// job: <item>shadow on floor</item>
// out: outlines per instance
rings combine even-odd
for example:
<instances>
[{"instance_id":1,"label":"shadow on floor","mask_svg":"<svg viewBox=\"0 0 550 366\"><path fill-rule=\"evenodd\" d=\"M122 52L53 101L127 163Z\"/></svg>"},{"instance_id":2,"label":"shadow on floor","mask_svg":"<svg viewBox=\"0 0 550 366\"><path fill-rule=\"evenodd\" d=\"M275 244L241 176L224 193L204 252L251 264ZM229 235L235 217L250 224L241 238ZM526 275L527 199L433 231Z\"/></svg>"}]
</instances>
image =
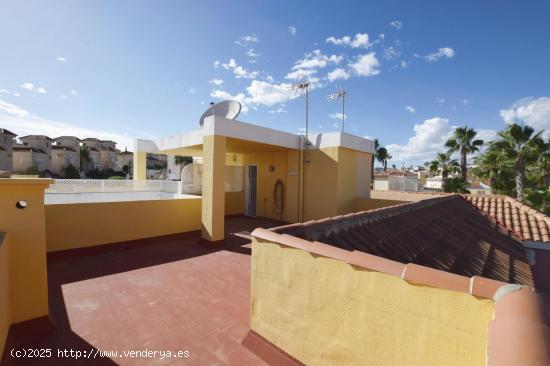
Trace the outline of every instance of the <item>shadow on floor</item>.
<instances>
[{"instance_id":1,"label":"shadow on floor","mask_svg":"<svg viewBox=\"0 0 550 366\"><path fill-rule=\"evenodd\" d=\"M50 358L13 358L8 355L14 344L6 346L5 365L113 365L118 364L107 358L93 358L98 350L84 339L71 328L71 324L78 323L78 319L70 321L64 296L64 285L68 286L89 281L94 281L103 286L107 281L100 278L121 276L128 272L178 262L177 266L185 266L186 262L181 261L224 251L234 253L250 255L249 238L248 234L256 227L268 228L284 224L284 222L268 219L239 216L226 219L226 237L222 243L212 244L201 243L199 231L177 238L151 239L141 242L133 242L104 248L94 253L74 253L48 259L48 276L50 315L55 325L55 331L47 336L36 337L18 345L15 349L51 349L54 357ZM81 351L81 359L57 357L59 351L66 350ZM87 311L77 313L86 317ZM242 266L238 260L233 266ZM199 297L196 301L191 298L191 302L204 300ZM216 283L222 288L226 285ZM244 261L248 266L250 261ZM197 264L189 263L191 267ZM102 332L112 332L106 329ZM213 301L217 300L215 295ZM228 287L233 285L228 283Z\"/></svg>"}]
</instances>

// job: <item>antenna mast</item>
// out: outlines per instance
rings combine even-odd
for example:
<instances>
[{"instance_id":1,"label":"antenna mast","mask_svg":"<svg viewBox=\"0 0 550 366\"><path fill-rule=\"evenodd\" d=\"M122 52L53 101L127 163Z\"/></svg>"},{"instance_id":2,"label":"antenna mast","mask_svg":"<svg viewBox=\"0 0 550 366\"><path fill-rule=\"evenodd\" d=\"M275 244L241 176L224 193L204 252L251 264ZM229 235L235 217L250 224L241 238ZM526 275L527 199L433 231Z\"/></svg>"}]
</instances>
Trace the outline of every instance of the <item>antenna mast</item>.
<instances>
[{"instance_id":1,"label":"antenna mast","mask_svg":"<svg viewBox=\"0 0 550 366\"><path fill-rule=\"evenodd\" d=\"M309 92L311 85L310 81L307 77L303 77L296 83L292 84L292 89L299 93L304 93L305 99L305 145L306 149L309 144L308 133L308 124L309 102Z\"/></svg>"},{"instance_id":2,"label":"antenna mast","mask_svg":"<svg viewBox=\"0 0 550 366\"><path fill-rule=\"evenodd\" d=\"M347 92L343 88L338 86L335 93L329 95L328 98L329 100L337 102L342 102L342 122L341 129L342 133L344 131L345 123L345 116L346 118L345 111L345 98L347 94Z\"/></svg>"}]
</instances>

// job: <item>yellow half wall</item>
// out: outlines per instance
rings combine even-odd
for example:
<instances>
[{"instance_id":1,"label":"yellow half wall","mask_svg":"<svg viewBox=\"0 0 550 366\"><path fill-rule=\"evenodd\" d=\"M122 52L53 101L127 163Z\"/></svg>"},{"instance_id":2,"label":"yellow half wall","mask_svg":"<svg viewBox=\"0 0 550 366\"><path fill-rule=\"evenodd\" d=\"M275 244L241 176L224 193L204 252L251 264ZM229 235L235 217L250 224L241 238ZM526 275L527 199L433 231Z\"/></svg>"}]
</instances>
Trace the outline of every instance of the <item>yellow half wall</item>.
<instances>
[{"instance_id":1,"label":"yellow half wall","mask_svg":"<svg viewBox=\"0 0 550 366\"><path fill-rule=\"evenodd\" d=\"M252 254L251 329L306 365L348 365L469 366L486 365L486 355L488 324L492 317L494 309L493 300L481 299L463 293L411 284L395 276L356 268L344 262L314 255L302 250L254 239Z\"/></svg>"},{"instance_id":2,"label":"yellow half wall","mask_svg":"<svg viewBox=\"0 0 550 366\"><path fill-rule=\"evenodd\" d=\"M142 201L59 204L46 205L46 231L47 251L50 252L146 238L173 234L197 230L201 229L201 197L192 198Z\"/></svg>"}]
</instances>

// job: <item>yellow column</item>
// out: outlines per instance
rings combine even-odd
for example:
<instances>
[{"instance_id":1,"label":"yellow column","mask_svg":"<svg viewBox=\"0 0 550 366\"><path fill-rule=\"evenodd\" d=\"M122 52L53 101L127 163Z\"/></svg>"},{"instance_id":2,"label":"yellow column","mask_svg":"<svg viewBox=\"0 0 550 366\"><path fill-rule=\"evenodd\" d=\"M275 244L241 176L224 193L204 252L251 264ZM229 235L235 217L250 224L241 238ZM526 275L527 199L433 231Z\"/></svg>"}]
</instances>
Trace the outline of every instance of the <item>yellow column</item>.
<instances>
[{"instance_id":1,"label":"yellow column","mask_svg":"<svg viewBox=\"0 0 550 366\"><path fill-rule=\"evenodd\" d=\"M44 190L51 183L51 179L0 179L0 232L5 232L9 242L9 299L2 297L0 301L0 307L11 306L11 323L16 323L48 315L48 296L46 250L46 236L44 198Z\"/></svg>"},{"instance_id":2,"label":"yellow column","mask_svg":"<svg viewBox=\"0 0 550 366\"><path fill-rule=\"evenodd\" d=\"M203 137L203 160L202 183L202 238L211 241L223 240L224 236L225 202L225 162L226 140L225 136L218 136L212 135Z\"/></svg>"},{"instance_id":3,"label":"yellow column","mask_svg":"<svg viewBox=\"0 0 550 366\"><path fill-rule=\"evenodd\" d=\"M147 153L145 152L140 152L136 151L133 155L133 179L136 180L144 180L148 177L146 177L146 173Z\"/></svg>"}]
</instances>

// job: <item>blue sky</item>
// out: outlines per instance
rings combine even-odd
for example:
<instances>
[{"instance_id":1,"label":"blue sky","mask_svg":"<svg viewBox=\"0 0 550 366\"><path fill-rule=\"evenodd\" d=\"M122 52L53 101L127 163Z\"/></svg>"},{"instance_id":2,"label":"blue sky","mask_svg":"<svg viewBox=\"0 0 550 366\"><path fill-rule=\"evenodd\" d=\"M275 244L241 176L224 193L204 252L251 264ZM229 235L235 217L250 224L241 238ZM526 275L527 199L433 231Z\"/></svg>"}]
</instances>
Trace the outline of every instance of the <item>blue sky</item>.
<instances>
[{"instance_id":1,"label":"blue sky","mask_svg":"<svg viewBox=\"0 0 550 366\"><path fill-rule=\"evenodd\" d=\"M214 1L9 1L0 3L0 126L21 134L36 133L89 135L116 139L122 149L135 137L152 138L195 129L200 115L210 102L232 97L242 101L246 111L239 120L298 133L303 126L303 102L289 88L294 76L309 74L314 86L311 95L311 130L331 131L339 128L339 120L330 116L340 111L340 105L326 100L338 84L348 90L346 131L362 136L378 137L394 156L390 164L415 163L431 159L455 126L467 124L481 131L482 137L489 138L507 122L520 119L538 128L550 129L550 29L548 1L405 1L363 2L280 1L274 2Z\"/></svg>"}]
</instances>

